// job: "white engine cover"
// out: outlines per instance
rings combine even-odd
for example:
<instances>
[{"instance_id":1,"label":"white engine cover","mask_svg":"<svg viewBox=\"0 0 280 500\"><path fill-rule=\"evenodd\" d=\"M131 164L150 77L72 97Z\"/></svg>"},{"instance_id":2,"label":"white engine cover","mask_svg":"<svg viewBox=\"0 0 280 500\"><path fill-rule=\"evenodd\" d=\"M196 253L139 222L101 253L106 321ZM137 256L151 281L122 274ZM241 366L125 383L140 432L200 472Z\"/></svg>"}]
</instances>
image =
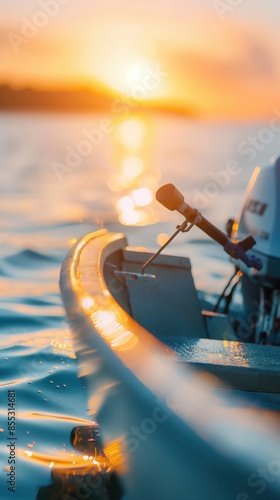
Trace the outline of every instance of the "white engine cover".
<instances>
[{"instance_id":1,"label":"white engine cover","mask_svg":"<svg viewBox=\"0 0 280 500\"><path fill-rule=\"evenodd\" d=\"M261 169L257 167L254 172L246 190L245 197L240 215L233 227L232 238L239 241L249 235L252 235L256 241L256 246L252 249L252 253L261 258L263 262L263 269L259 271L246 268L242 265L242 270L253 278L265 285L274 287L280 285L280 156L275 162Z\"/></svg>"}]
</instances>

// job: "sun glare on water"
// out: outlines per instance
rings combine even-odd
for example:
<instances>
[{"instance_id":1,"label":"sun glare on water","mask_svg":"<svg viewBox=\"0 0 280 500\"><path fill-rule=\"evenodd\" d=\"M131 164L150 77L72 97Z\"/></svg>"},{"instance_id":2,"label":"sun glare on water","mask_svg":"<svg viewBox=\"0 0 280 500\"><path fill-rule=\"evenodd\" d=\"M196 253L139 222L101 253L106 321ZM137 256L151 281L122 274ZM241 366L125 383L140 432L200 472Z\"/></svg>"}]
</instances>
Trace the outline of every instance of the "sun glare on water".
<instances>
[{"instance_id":1,"label":"sun glare on water","mask_svg":"<svg viewBox=\"0 0 280 500\"><path fill-rule=\"evenodd\" d=\"M145 123L141 120L137 118L129 118L119 124L117 132L119 142L125 146L129 151L136 151L143 147L146 134L146 130Z\"/></svg>"},{"instance_id":2,"label":"sun glare on water","mask_svg":"<svg viewBox=\"0 0 280 500\"><path fill-rule=\"evenodd\" d=\"M136 116L132 116L118 124L115 135L115 152L113 162L115 166L115 171L108 179L108 186L113 192L118 193L118 198L115 205L119 220L123 225L143 225L154 223L156 219L156 214L153 208L154 198L154 191L158 187L159 173L153 164L150 144L151 130L148 123L142 118Z\"/></svg>"}]
</instances>

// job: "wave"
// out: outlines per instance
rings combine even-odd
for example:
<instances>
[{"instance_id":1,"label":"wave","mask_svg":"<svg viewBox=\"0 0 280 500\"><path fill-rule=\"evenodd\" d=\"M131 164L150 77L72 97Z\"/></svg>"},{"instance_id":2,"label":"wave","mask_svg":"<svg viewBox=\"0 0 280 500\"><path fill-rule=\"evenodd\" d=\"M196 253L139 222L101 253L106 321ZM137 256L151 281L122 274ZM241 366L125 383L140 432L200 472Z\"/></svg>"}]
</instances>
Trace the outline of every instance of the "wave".
<instances>
[{"instance_id":1,"label":"wave","mask_svg":"<svg viewBox=\"0 0 280 500\"><path fill-rule=\"evenodd\" d=\"M10 265L23 268L29 267L32 268L37 267L41 267L42 263L45 264L49 263L50 264L57 262L57 257L49 254L40 252L30 249L25 249L20 251L4 257L0 260L3 262Z\"/></svg>"},{"instance_id":2,"label":"wave","mask_svg":"<svg viewBox=\"0 0 280 500\"><path fill-rule=\"evenodd\" d=\"M51 316L47 314L44 316L40 315L40 316L21 314L14 311L14 312L4 309L0 309L0 332L2 331L5 333L13 333L13 330L15 333L24 332L40 328L42 331L45 328L50 328L52 324L56 326L59 320L59 317L55 315Z\"/></svg>"}]
</instances>

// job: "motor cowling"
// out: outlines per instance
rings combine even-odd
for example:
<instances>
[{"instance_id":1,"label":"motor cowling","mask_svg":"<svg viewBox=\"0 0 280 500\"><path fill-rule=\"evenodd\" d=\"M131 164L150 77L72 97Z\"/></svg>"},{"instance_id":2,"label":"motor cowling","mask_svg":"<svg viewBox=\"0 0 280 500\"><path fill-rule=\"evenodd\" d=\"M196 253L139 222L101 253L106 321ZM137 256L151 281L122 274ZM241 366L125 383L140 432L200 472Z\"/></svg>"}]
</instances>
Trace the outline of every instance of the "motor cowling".
<instances>
[{"instance_id":1,"label":"motor cowling","mask_svg":"<svg viewBox=\"0 0 280 500\"><path fill-rule=\"evenodd\" d=\"M241 261L241 270L253 281L269 288L280 288L280 156L276 161L265 167L261 168L257 167L254 172L249 182L245 195L239 217L234 221L231 238L238 241L244 239L249 233L253 236L257 243L252 252L257 256L262 259L263 267L259 272L252 268L248 269Z\"/></svg>"}]
</instances>

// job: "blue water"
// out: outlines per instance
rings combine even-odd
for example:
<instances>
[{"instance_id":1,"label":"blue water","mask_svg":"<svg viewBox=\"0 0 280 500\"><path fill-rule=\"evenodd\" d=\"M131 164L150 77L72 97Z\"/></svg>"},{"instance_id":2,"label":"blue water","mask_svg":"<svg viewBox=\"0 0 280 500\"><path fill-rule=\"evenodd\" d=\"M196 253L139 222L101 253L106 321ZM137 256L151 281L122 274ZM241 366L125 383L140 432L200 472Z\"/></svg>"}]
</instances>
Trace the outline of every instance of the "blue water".
<instances>
[{"instance_id":1,"label":"blue water","mask_svg":"<svg viewBox=\"0 0 280 500\"><path fill-rule=\"evenodd\" d=\"M236 124L195 122L182 117L159 115L141 116L137 118L145 130L139 147L120 142L119 128L122 122L113 116L114 128L73 167L66 164L67 146L75 150L84 138L83 131L98 128L105 115L89 115L15 114L0 114L0 346L1 350L0 403L0 498L35 499L40 488L51 483L51 473L57 467L81 465L85 459L70 443L70 432L74 426L91 423L91 418L87 412L87 395L83 378L78 378L78 369L70 331L66 323L58 285L60 267L72 240L103 226L126 233L130 244L154 249L158 248L157 238L160 233L171 234L181 217L177 214L168 213L154 202L145 207L145 225L125 226L119 222L116 205L119 199L148 183L153 193L160 184L171 181L182 190L191 204L198 190L204 201L203 213L223 230L227 219L237 214L245 187L255 166L264 164L279 153L276 137L260 151L252 161L238 151L238 145L267 124ZM180 235L169 248L169 253L191 256L196 286L212 304L229 276L233 268L220 248L195 229L187 235ZM16 390L16 493L9 492L6 473L9 459L7 415L8 403L8 390ZM112 181L126 157L140 158L144 167L143 173L120 189L112 191ZM239 173L230 176L224 187L216 185L215 195L206 196L208 182L213 182L213 171L221 173L230 160L238 161ZM60 176L54 166L55 161L69 168Z\"/></svg>"}]
</instances>

